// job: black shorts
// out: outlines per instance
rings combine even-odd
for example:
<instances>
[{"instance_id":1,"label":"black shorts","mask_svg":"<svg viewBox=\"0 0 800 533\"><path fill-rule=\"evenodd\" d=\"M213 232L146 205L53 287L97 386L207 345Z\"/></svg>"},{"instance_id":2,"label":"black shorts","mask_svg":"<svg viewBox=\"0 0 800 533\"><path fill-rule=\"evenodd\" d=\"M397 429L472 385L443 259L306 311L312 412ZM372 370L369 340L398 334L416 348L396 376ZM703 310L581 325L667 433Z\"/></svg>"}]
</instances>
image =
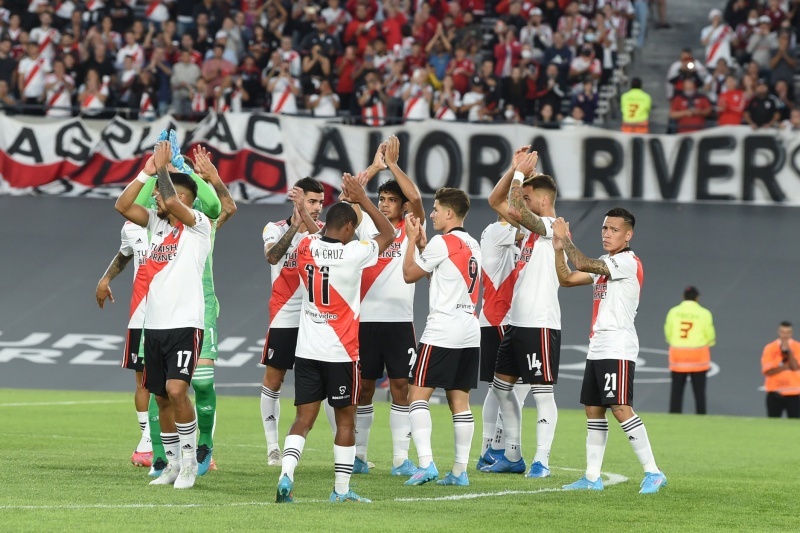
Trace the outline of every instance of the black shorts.
<instances>
[{"instance_id":1,"label":"black shorts","mask_svg":"<svg viewBox=\"0 0 800 533\"><path fill-rule=\"evenodd\" d=\"M357 405L361 390L360 370L358 361L348 362L327 362L297 357L296 361L295 376L295 406L327 400L332 407L347 407L353 405Z\"/></svg>"},{"instance_id":2,"label":"black shorts","mask_svg":"<svg viewBox=\"0 0 800 533\"><path fill-rule=\"evenodd\" d=\"M561 331L547 328L530 328L510 326L499 346L495 371L499 374L521 377L523 383L532 384L557 384L560 358Z\"/></svg>"},{"instance_id":3,"label":"black shorts","mask_svg":"<svg viewBox=\"0 0 800 533\"><path fill-rule=\"evenodd\" d=\"M441 388L445 390L467 390L477 388L477 383L480 351L480 347L452 348L444 348L420 343L417 352L412 358L409 376L409 383L420 387L435 388Z\"/></svg>"},{"instance_id":4,"label":"black shorts","mask_svg":"<svg viewBox=\"0 0 800 533\"><path fill-rule=\"evenodd\" d=\"M502 340L508 330L509 326L485 326L480 328L481 332L480 361L479 381L491 383L493 380L496 366L498 350Z\"/></svg>"},{"instance_id":5,"label":"black shorts","mask_svg":"<svg viewBox=\"0 0 800 533\"><path fill-rule=\"evenodd\" d=\"M134 370L137 372L142 372L144 367L144 356L140 357L140 352L142 333L142 329L128 329L121 367Z\"/></svg>"},{"instance_id":6,"label":"black shorts","mask_svg":"<svg viewBox=\"0 0 800 533\"><path fill-rule=\"evenodd\" d=\"M144 385L151 393L163 397L167 397L166 384L168 380L177 379L190 383L203 345L203 329L191 328L176 328L163 330L145 329L144 342L145 354Z\"/></svg>"},{"instance_id":7,"label":"black shorts","mask_svg":"<svg viewBox=\"0 0 800 533\"><path fill-rule=\"evenodd\" d=\"M635 367L635 363L627 360L603 359L605 360L587 360L583 380L580 396L580 404L590 406L627 405L632 407Z\"/></svg>"},{"instance_id":8,"label":"black shorts","mask_svg":"<svg viewBox=\"0 0 800 533\"><path fill-rule=\"evenodd\" d=\"M402 379L408 377L410 363L416 344L414 327L412 322L398 323L361 322L359 328L359 355L361 366L361 379L374 380L382 378L385 367L389 379Z\"/></svg>"},{"instance_id":9,"label":"black shorts","mask_svg":"<svg viewBox=\"0 0 800 533\"><path fill-rule=\"evenodd\" d=\"M299 328L269 328L262 353L261 364L267 366L282 370L289 370L294 367L297 342Z\"/></svg>"}]
</instances>

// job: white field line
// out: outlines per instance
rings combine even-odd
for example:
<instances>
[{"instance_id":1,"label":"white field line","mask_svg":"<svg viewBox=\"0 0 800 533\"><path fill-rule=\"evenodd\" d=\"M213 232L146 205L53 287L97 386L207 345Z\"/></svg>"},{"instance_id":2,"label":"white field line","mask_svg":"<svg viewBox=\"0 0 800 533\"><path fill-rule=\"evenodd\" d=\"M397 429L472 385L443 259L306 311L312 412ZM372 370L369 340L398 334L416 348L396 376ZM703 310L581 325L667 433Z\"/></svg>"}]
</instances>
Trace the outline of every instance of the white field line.
<instances>
[{"instance_id":1,"label":"white field line","mask_svg":"<svg viewBox=\"0 0 800 533\"><path fill-rule=\"evenodd\" d=\"M94 401L71 401L49 402L30 402L8 403L0 403L0 407L25 407L48 406L69 406L78 405L101 404L115 404L130 403L130 400L96 400Z\"/></svg>"},{"instance_id":2,"label":"white field line","mask_svg":"<svg viewBox=\"0 0 800 533\"><path fill-rule=\"evenodd\" d=\"M259 507L277 505L273 502L258 501L260 502L235 502L224 504L209 504L201 503L179 504L100 504L78 505L0 505L0 510L78 510L101 509L158 509L163 508L167 509L182 508L220 508ZM543 488L534 490L511 490L492 492L456 494L437 497L411 498L395 498L388 501L399 502L448 501L467 500L490 497L496 497L512 495L529 495L554 492L563 492L561 488ZM604 472L604 485L608 487L628 481L626 476L618 474ZM320 503L328 503L328 500L299 500L295 503L305 504ZM560 470L581 472L581 469L563 468L556 468Z\"/></svg>"}]
</instances>

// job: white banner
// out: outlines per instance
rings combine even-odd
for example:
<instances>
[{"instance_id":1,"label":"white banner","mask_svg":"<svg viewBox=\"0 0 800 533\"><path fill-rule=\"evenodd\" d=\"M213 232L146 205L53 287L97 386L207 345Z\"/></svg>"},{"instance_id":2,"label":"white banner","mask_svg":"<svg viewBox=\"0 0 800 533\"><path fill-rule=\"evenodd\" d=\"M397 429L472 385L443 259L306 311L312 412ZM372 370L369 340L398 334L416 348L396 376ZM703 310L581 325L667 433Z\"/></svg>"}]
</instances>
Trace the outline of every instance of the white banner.
<instances>
[{"instance_id":1,"label":"white banner","mask_svg":"<svg viewBox=\"0 0 800 533\"><path fill-rule=\"evenodd\" d=\"M522 125L457 123L433 120L379 128L335 124L312 118L240 113L210 116L192 128L183 127L168 116L150 124L115 119L98 132L79 119L32 124L0 116L0 194L21 194L110 195L138 174L161 128L176 128L185 153L197 142L209 147L221 174L239 200L278 201L295 180L312 175L338 191L342 172L359 172L370 164L379 143L393 133L401 139L401 165L426 195L443 186L460 187L475 197L486 197L498 178L506 171L516 148L530 143L540 154L540 170L556 178L561 199L604 198L691 201L710 200L800 204L800 137L790 132L754 131L746 127L715 128L688 135L634 135L587 127L568 130L544 130Z\"/></svg>"}]
</instances>

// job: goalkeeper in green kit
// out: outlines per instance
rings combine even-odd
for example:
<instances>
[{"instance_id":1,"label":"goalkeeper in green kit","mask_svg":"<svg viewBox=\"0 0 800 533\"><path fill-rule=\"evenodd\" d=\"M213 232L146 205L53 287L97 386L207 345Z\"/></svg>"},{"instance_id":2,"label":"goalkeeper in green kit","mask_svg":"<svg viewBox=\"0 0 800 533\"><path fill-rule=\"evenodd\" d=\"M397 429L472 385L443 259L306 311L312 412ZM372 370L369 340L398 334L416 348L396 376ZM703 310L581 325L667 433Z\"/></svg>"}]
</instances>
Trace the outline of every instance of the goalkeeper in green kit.
<instances>
[{"instance_id":1,"label":"goalkeeper in green kit","mask_svg":"<svg viewBox=\"0 0 800 533\"><path fill-rule=\"evenodd\" d=\"M205 306L205 319L203 347L192 380L194 390L199 434L197 454L199 476L212 469L213 433L216 415L216 395L214 387L214 362L217 357L217 346L218 334L216 323L219 312L219 304L214 291L213 274L213 248L216 231L236 212L236 205L211 161L207 151L200 146L194 150L195 167L193 171L180 154L176 133L172 131L169 136L173 153L172 170L183 172L191 176L198 186L198 194L195 207L212 219L211 250L207 259L203 275L203 286ZM143 436L132 457L132 463L138 466L151 466L150 476L158 477L167 463L162 438L171 443L178 435L161 434L158 418L158 409L152 394L147 405L147 391L142 388L142 354L141 330L144 320L141 310L132 309L123 363L123 367L135 369L137 379L136 408ZM110 281L124 268L136 252L136 267L146 261L146 257L140 258L142 236L133 234L126 239L127 223L123 230L123 245L99 283L96 292L97 301L102 309L106 297L114 301L109 286ZM145 184L135 202L146 207L154 204L152 196L156 183L155 168L151 156L139 177ZM159 141L167 139L167 131L162 131Z\"/></svg>"}]
</instances>

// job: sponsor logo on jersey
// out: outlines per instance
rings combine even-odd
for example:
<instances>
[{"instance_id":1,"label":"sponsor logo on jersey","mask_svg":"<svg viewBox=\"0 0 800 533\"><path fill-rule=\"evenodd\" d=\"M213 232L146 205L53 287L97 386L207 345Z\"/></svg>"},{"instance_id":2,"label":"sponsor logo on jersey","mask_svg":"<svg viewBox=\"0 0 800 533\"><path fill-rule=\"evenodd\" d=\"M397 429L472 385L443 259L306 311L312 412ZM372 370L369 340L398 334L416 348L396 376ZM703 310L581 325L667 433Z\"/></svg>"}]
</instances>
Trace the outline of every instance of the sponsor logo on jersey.
<instances>
[{"instance_id":1,"label":"sponsor logo on jersey","mask_svg":"<svg viewBox=\"0 0 800 533\"><path fill-rule=\"evenodd\" d=\"M593 295L593 300L603 300L606 298L607 290L607 283L597 283L595 287Z\"/></svg>"},{"instance_id":2,"label":"sponsor logo on jersey","mask_svg":"<svg viewBox=\"0 0 800 533\"><path fill-rule=\"evenodd\" d=\"M346 386L341 386L340 385L339 390L340 395L344 395L346 392Z\"/></svg>"}]
</instances>

